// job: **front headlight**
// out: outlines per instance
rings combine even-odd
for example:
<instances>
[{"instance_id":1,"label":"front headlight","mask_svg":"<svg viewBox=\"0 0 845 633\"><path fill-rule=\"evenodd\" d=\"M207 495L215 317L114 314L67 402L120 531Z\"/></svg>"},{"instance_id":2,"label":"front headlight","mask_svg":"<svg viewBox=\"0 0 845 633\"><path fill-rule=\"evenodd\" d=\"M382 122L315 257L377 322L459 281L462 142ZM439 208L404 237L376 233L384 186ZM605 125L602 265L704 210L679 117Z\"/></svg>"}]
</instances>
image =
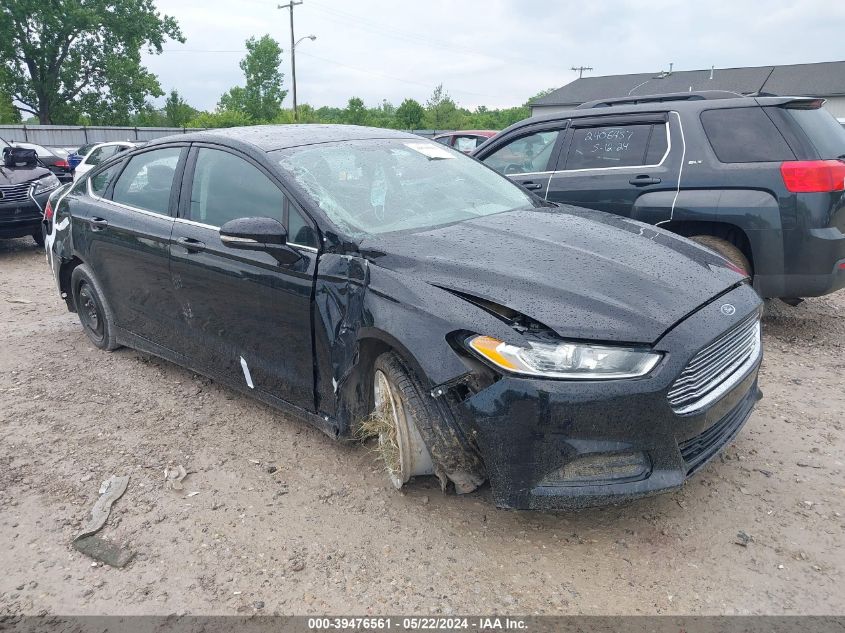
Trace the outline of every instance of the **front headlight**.
<instances>
[{"instance_id":1,"label":"front headlight","mask_svg":"<svg viewBox=\"0 0 845 633\"><path fill-rule=\"evenodd\" d=\"M33 185L33 195L39 195L52 190L59 186L61 183L55 175L51 174L38 180Z\"/></svg>"},{"instance_id":2,"label":"front headlight","mask_svg":"<svg viewBox=\"0 0 845 633\"><path fill-rule=\"evenodd\" d=\"M661 358L661 354L633 348L617 347L568 342L554 344L535 342L530 342L525 346L515 346L488 336L473 336L467 340L469 347L481 357L507 372L524 375L552 378L592 380L629 378L643 376L653 369Z\"/></svg>"}]
</instances>

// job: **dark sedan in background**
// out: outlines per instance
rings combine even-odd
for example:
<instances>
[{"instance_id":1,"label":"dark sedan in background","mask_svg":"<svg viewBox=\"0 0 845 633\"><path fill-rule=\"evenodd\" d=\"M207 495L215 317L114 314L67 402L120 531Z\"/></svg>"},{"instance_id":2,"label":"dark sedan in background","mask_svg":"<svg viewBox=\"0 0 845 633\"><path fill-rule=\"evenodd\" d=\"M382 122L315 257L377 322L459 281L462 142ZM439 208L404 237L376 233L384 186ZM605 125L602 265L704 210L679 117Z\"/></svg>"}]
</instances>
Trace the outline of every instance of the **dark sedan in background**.
<instances>
[{"instance_id":1,"label":"dark sedan in background","mask_svg":"<svg viewBox=\"0 0 845 633\"><path fill-rule=\"evenodd\" d=\"M413 477L432 474L459 492L470 492L489 479L496 505L518 508L559 508L612 502L678 487L736 436L760 395L756 378L761 359L760 300L744 276L718 254L658 228L602 212L547 203L460 152L403 132L349 126L285 125L202 132L161 139L113 158L53 197L46 215L48 256L59 291L93 343L106 351L125 344L184 365L310 422L337 439L376 433L389 477L397 488Z\"/></svg>"}]
</instances>

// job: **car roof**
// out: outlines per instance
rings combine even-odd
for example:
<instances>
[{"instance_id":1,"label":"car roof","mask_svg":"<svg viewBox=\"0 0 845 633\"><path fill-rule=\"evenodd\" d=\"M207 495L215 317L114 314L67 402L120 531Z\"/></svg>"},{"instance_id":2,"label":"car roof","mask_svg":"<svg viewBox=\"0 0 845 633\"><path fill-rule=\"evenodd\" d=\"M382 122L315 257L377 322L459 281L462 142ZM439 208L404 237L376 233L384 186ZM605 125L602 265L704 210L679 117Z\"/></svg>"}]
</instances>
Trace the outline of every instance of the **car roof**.
<instances>
[{"instance_id":1,"label":"car roof","mask_svg":"<svg viewBox=\"0 0 845 633\"><path fill-rule=\"evenodd\" d=\"M305 145L352 140L380 139L391 138L420 139L417 135L407 132L372 127L348 125L294 124L281 124L277 125L261 125L242 127L213 129L165 137L150 141L149 146L167 142L218 142L225 141L248 145L265 152Z\"/></svg>"}]
</instances>

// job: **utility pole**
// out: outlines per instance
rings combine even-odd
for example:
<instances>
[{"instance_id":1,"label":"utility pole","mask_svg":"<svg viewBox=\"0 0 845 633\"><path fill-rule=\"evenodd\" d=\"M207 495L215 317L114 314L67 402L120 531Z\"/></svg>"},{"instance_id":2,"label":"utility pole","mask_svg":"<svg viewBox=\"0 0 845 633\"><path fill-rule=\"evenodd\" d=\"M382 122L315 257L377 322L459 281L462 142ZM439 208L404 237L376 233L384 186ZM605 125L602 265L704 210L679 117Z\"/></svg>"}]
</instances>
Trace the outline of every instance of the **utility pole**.
<instances>
[{"instance_id":1,"label":"utility pole","mask_svg":"<svg viewBox=\"0 0 845 633\"><path fill-rule=\"evenodd\" d=\"M290 34L291 46L290 50L291 60L292 88L294 122L298 120L297 115L297 103L296 80L295 57L294 17L294 6L302 4L302 0L292 0L287 4L277 6L278 9L284 9L288 8L290 11Z\"/></svg>"},{"instance_id":2,"label":"utility pole","mask_svg":"<svg viewBox=\"0 0 845 633\"><path fill-rule=\"evenodd\" d=\"M580 66L578 67L572 67L571 70L577 72L579 72L579 79L583 77L583 73L586 69L586 71L591 71L594 69L591 67Z\"/></svg>"}]
</instances>

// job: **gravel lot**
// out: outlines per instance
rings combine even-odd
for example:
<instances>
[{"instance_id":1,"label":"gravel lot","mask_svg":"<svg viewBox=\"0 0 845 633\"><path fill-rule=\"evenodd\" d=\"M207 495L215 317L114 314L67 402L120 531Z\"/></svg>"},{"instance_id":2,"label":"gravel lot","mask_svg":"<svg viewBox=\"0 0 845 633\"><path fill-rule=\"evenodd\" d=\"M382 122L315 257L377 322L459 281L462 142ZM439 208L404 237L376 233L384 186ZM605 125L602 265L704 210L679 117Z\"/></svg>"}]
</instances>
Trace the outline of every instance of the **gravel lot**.
<instances>
[{"instance_id":1,"label":"gravel lot","mask_svg":"<svg viewBox=\"0 0 845 633\"><path fill-rule=\"evenodd\" d=\"M0 570L0 614L52 612L61 614L402 613L502 612L564 614L841 614L845 609L845 482L843 460L845 453L845 292L790 308L776 301L768 305L764 328L765 358L761 381L765 396L735 444L678 492L617 507L563 515L496 510L486 489L464 497L442 495L434 480L418 481L403 494L393 492L374 460L373 447L336 443L318 431L175 365L124 348L110 354L94 349L57 296L41 251L23 239L0 241ZM132 477L101 535L131 547L136 557L125 569L96 566L69 545L98 497L100 482L114 474ZM182 464L189 473L180 492L165 487L163 470Z\"/></svg>"}]
</instances>

